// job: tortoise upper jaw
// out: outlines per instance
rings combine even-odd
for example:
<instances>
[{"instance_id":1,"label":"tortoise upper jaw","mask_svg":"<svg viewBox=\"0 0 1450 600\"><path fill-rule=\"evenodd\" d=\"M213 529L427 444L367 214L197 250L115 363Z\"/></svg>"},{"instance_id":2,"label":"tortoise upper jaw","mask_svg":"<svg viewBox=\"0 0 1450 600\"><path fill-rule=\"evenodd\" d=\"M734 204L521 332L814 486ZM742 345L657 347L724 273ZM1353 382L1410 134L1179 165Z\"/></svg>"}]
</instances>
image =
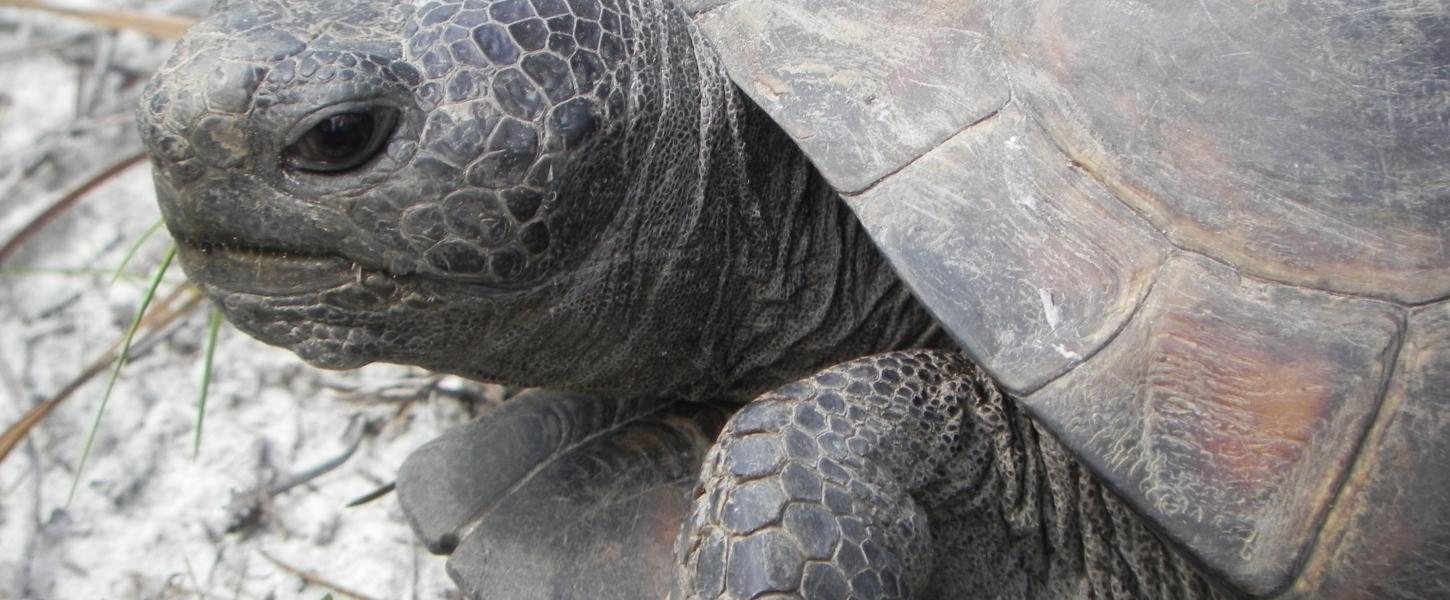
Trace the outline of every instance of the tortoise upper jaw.
<instances>
[{"instance_id":1,"label":"tortoise upper jaw","mask_svg":"<svg viewBox=\"0 0 1450 600\"><path fill-rule=\"evenodd\" d=\"M298 296L333 289L352 280L357 262L374 263L373 256L344 245L345 224L340 217L299 202L280 202L241 177L205 177L179 187L162 164L155 178L158 204L178 248L178 258L189 277L209 291L277 297ZM270 210L244 210L239 207L266 205Z\"/></svg>"},{"instance_id":2,"label":"tortoise upper jaw","mask_svg":"<svg viewBox=\"0 0 1450 600\"><path fill-rule=\"evenodd\" d=\"M189 277L205 286L218 291L276 297L294 296L317 293L344 285L353 280L353 264L345 258L328 255L303 255L257 249L245 249L183 241L178 244L180 260Z\"/></svg>"}]
</instances>

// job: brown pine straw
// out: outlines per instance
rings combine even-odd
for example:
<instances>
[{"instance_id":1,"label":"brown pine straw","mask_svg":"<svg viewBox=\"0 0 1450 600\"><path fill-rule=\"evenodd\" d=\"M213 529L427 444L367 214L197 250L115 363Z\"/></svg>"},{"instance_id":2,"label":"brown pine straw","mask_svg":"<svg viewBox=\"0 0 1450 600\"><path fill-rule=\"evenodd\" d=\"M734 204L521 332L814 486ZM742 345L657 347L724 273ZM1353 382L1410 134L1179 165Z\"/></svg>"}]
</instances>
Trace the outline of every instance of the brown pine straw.
<instances>
[{"instance_id":1,"label":"brown pine straw","mask_svg":"<svg viewBox=\"0 0 1450 600\"><path fill-rule=\"evenodd\" d=\"M78 9L53 6L41 0L0 0L0 7L12 7L40 11L80 20L110 29L131 30L166 39L180 38L196 21L190 18L129 11ZM48 225L92 191L122 172L146 160L145 152L137 152L104 168L64 194L48 208L23 227L0 247L0 264L4 263ZM87 382L105 371L116 359L118 349L114 346L96 359L79 375L53 396L32 409L18 421L0 434L0 463L25 439L29 432L60 404ZM176 289L161 302L161 308L169 306L184 293L192 291L192 296L182 305L172 310L157 309L142 319L141 326L146 333L135 345L132 354L143 352L159 340L159 333L172 323L201 304L203 297L188 284Z\"/></svg>"},{"instance_id":2,"label":"brown pine straw","mask_svg":"<svg viewBox=\"0 0 1450 600\"><path fill-rule=\"evenodd\" d=\"M85 9L75 9L50 5L42 0L0 0L0 5L41 11L87 22L99 26L111 29L136 31L159 38L168 39L179 39L196 21L190 18L134 11Z\"/></svg>"},{"instance_id":3,"label":"brown pine straw","mask_svg":"<svg viewBox=\"0 0 1450 600\"><path fill-rule=\"evenodd\" d=\"M17 422L0 434L0 463L25 439L29 432L60 404L86 383L112 366L117 357L119 341L91 363L86 369L52 397L33 408ZM182 316L188 314L203 302L204 296L196 292L190 284L184 284L173 291L160 302L158 308L149 312L139 325L146 333L132 346L131 355L135 356L144 353L161 339L160 333ZM189 291L192 295L180 306L167 310L175 301Z\"/></svg>"},{"instance_id":4,"label":"brown pine straw","mask_svg":"<svg viewBox=\"0 0 1450 600\"><path fill-rule=\"evenodd\" d=\"M279 569L298 577L309 584L328 589L338 594L360 600L374 600L370 596L354 591L328 580L317 574L285 563L272 556L265 551L259 550L260 555Z\"/></svg>"},{"instance_id":5,"label":"brown pine straw","mask_svg":"<svg viewBox=\"0 0 1450 600\"><path fill-rule=\"evenodd\" d=\"M35 236L38 232L78 202L90 192L120 173L147 159L145 152L138 152L119 161L103 169L67 192L43 212L22 228L0 248L0 264L4 263L22 246ZM0 0L1 4L11 0Z\"/></svg>"}]
</instances>

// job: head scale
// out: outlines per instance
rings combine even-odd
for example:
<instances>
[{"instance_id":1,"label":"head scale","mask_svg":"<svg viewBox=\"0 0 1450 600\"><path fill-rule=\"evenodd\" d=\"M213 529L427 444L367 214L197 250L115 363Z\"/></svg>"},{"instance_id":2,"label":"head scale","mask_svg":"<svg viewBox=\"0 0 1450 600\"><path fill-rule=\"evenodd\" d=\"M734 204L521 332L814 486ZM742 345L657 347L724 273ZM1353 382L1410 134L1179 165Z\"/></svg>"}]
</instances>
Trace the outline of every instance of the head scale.
<instances>
[{"instance_id":1,"label":"head scale","mask_svg":"<svg viewBox=\"0 0 1450 600\"><path fill-rule=\"evenodd\" d=\"M598 323L565 319L563 307L601 305L595 287L609 267L587 260L631 190L625 144L648 120L629 118L629 88L640 67L624 51L636 28L632 15L606 0L314 1L226 1L185 39L148 89L138 119L154 162L161 205L188 271L244 330L325 366L344 367L386 359L505 381L550 379L528 356L548 349L556 369L583 373L591 348L581 344L577 356L558 356L544 332L567 336ZM485 355L471 361L456 356L468 346Z\"/></svg>"}]
</instances>

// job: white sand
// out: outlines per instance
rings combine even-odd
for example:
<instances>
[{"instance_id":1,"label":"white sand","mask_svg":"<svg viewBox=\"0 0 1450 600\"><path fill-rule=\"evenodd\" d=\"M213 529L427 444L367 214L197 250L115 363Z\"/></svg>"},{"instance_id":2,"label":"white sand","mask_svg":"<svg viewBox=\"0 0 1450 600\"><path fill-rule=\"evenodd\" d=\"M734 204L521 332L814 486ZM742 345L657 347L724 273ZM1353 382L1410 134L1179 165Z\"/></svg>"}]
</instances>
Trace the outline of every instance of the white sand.
<instances>
[{"instance_id":1,"label":"white sand","mask_svg":"<svg viewBox=\"0 0 1450 600\"><path fill-rule=\"evenodd\" d=\"M283 351L264 346L227 327L223 329L200 457L191 454L206 314L202 309L176 326L164 342L126 368L114 392L73 503L65 505L85 438L104 391L105 376L92 380L45 420L0 467L0 598L321 598L329 591L273 564L265 555L375 599L457 597L438 559L416 545L392 494L353 510L343 505L392 480L399 464L412 449L466 417L464 404L417 385L427 374L398 367L375 367L348 373L319 372ZM0 243L57 198L60 190L139 148L129 123L132 84L114 72L103 79L91 116L77 117L78 96L97 52L96 30L49 17L4 8L0 13ZM109 285L104 275L0 274L0 427L6 427L61 388L120 336L141 297L145 273L154 267L170 242L162 234L148 243L129 271L137 276ZM117 265L131 243L159 219L145 166L132 169L93 193L0 268L111 269ZM354 416L382 426L345 464L307 484L258 504L261 517L242 533L224 534L234 497L339 455L346 449ZM165 46L135 34L116 35L112 62L122 70L147 71L165 56ZM209 0L147 2L154 10L202 10ZM398 384L388 395L418 395L398 417L402 401L382 400L377 388ZM179 268L169 275L163 292L183 282ZM68 6L116 6L116 1L67 2ZM465 385L445 379L451 390Z\"/></svg>"}]
</instances>

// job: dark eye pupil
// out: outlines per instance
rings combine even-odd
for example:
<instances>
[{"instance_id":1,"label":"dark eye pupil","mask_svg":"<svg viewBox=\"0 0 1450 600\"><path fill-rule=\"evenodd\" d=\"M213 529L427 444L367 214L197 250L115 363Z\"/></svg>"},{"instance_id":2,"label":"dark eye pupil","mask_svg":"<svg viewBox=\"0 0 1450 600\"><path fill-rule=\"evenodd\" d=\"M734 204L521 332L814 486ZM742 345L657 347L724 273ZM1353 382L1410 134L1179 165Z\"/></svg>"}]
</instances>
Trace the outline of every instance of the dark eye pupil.
<instances>
[{"instance_id":1,"label":"dark eye pupil","mask_svg":"<svg viewBox=\"0 0 1450 600\"><path fill-rule=\"evenodd\" d=\"M313 158L329 161L344 161L365 150L372 137L375 124L373 119L370 115L359 113L348 113L328 117L306 134L304 141Z\"/></svg>"},{"instance_id":2,"label":"dark eye pupil","mask_svg":"<svg viewBox=\"0 0 1450 600\"><path fill-rule=\"evenodd\" d=\"M312 123L306 131L286 148L281 157L287 167L297 172L333 175L346 173L365 165L382 151L398 120L399 111L388 106L368 106L332 114Z\"/></svg>"}]
</instances>

